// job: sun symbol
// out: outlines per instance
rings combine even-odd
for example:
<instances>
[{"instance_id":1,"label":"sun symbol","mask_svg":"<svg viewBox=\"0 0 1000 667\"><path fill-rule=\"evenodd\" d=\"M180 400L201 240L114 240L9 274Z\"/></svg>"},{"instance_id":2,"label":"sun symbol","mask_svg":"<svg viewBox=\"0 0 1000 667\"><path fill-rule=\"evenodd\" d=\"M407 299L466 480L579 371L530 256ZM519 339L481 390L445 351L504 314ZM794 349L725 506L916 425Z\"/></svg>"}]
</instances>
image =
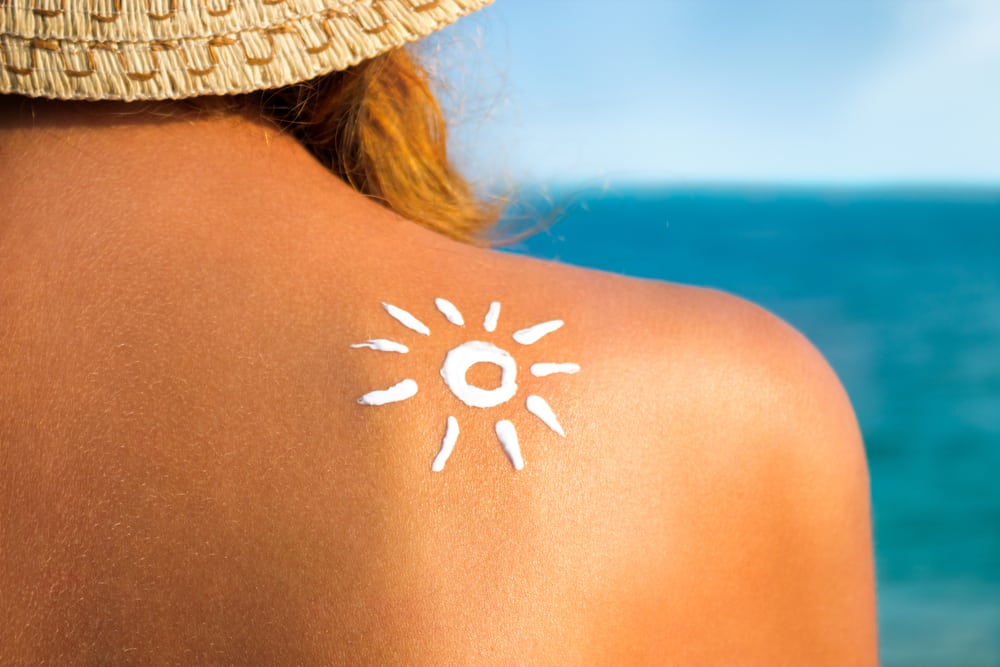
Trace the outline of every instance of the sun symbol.
<instances>
[{"instance_id":1,"label":"sun symbol","mask_svg":"<svg viewBox=\"0 0 1000 667\"><path fill-rule=\"evenodd\" d=\"M451 349L446 355L440 371L442 378L455 397L470 407L487 409L506 403L517 394L517 363L509 352L491 343L478 340L470 340ZM368 392L357 400L362 405L376 406L407 400L417 394L418 386L415 380L407 378L386 389ZM501 446L516 470L521 470L524 466L516 428L510 420L500 420L495 423L495 431ZM558 435L565 438L565 433L554 412L545 399L536 395L529 395L525 402L527 410ZM529 346L564 326L563 320L550 320L516 331L511 338L520 346ZM434 472L441 472L453 451L459 435L459 425L455 416L449 416L440 449L431 466ZM479 363L493 364L501 369L501 379L498 387L487 389L468 383L466 375L471 367ZM412 314L392 304L381 303L386 312L403 326L422 335L430 336L430 329ZM579 372L580 366L574 363L541 362L530 365L530 371L536 378L556 374L573 374ZM374 339L353 345L352 348L367 348L378 351L406 354L410 351L405 345L388 339ZM449 323L463 328L466 322L457 307L447 299L437 298L434 305ZM501 305L495 301L490 305L483 322L483 330L491 334L496 331Z\"/></svg>"}]
</instances>

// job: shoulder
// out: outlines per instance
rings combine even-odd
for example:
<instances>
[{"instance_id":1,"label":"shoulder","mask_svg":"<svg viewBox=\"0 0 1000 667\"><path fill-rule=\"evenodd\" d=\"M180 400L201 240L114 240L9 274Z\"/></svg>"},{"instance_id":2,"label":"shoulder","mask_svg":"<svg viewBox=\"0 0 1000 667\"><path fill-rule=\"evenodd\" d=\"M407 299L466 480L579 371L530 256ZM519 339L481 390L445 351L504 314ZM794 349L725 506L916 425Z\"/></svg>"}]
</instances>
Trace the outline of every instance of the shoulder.
<instances>
[{"instance_id":1,"label":"shoulder","mask_svg":"<svg viewBox=\"0 0 1000 667\"><path fill-rule=\"evenodd\" d=\"M670 382L672 391L655 393L675 398L678 392L693 399L708 396L717 406L745 406L732 416L748 420L744 427L791 428L794 423L808 422L809 427L837 431L842 441L860 444L851 405L834 371L812 343L787 322L758 305L737 296L717 290L629 277L518 257L501 271L503 284L521 283L524 288L518 299L523 302L541 301L576 318L574 337L603 363L621 366L632 364L628 379L659 385Z\"/></svg>"},{"instance_id":2,"label":"shoulder","mask_svg":"<svg viewBox=\"0 0 1000 667\"><path fill-rule=\"evenodd\" d=\"M567 322L559 340L589 368L583 390L613 396L595 402L627 410L630 406L643 408L630 421L652 429L684 423L693 436L711 426L740 434L737 444L760 458L796 466L809 466L866 481L864 451L851 403L834 371L817 348L795 328L760 306L732 294L716 290L634 278L525 258L490 254L492 265L476 260L467 264L476 267L463 281L463 290L485 294L500 285L513 310L527 321L557 315Z\"/></svg>"},{"instance_id":3,"label":"shoulder","mask_svg":"<svg viewBox=\"0 0 1000 667\"><path fill-rule=\"evenodd\" d=\"M757 304L722 291L549 265L550 277L537 281L567 290L576 297L572 314L580 319L576 342L584 356L593 360L598 379L619 409L642 405L644 416L632 422L677 436L680 427L691 440L700 440L704 433L714 433L712 446L717 452L732 446L731 456L752 457L784 475L783 481L806 499L821 502L824 491L853 494L857 502L867 501L867 472L863 445L851 403L839 379L820 351L798 330Z\"/></svg>"},{"instance_id":4,"label":"shoulder","mask_svg":"<svg viewBox=\"0 0 1000 667\"><path fill-rule=\"evenodd\" d=\"M633 502L660 513L660 522L634 524L634 538L665 551L659 581L671 582L671 573L685 573L647 619L664 612L659 630L685 623L665 610L727 609L707 630L703 625L690 628L691 637L699 636L723 658L737 645L750 665L754 654L765 664L874 664L875 656L874 590L867 470L864 449L850 402L839 380L821 353L795 328L756 304L716 290L641 280L542 263L523 266L556 299L573 297L580 361L590 367L574 402L589 418L582 427L591 441L627 441L629 453L617 455L635 493L615 499L621 503ZM654 524L663 533L644 532Z\"/></svg>"},{"instance_id":5,"label":"shoulder","mask_svg":"<svg viewBox=\"0 0 1000 667\"><path fill-rule=\"evenodd\" d=\"M850 402L838 378L820 352L799 331L761 307L728 293L678 286L657 286L648 297L660 306L647 311L662 344L670 346L650 370L684 378L659 407L661 421L676 419L677 396L684 396L691 409L684 440L694 446L688 473L701 474L714 481L710 492L700 496L709 515L708 532L728 531L728 537L713 535L705 541L704 556L715 560L731 591L742 590L732 601L730 616L716 627L721 639L729 629L733 637L774 635L763 653L776 664L791 655L804 664L875 664L875 611L868 477L864 448Z\"/></svg>"}]
</instances>

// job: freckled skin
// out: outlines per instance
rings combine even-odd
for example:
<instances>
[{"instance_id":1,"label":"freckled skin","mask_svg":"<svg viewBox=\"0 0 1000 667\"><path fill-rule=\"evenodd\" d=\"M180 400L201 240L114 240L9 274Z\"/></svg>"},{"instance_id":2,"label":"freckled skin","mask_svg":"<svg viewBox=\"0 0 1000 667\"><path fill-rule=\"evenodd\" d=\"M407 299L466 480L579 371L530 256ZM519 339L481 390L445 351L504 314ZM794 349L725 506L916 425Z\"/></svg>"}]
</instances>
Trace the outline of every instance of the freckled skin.
<instances>
[{"instance_id":1,"label":"freckled skin","mask_svg":"<svg viewBox=\"0 0 1000 667\"><path fill-rule=\"evenodd\" d=\"M33 120L16 102L0 102L0 594L0 664L743 665L876 665L873 574L865 458L850 405L824 360L794 330L751 304L721 293L581 270L461 245L431 234L364 199L325 172L295 142L244 116L190 116L166 106L153 115L110 104L81 108L38 103ZM519 365L517 396L494 409L466 407L449 392L439 373L447 351L472 338L510 350ZM378 407L357 405L358 396L406 377L421 387L409 401ZM498 442L495 424L503 419L515 426L525 466L516 472ZM567 433L562 439L526 410L525 398L533 393L547 400ZM511 342L513 332L558 317L566 325L527 347ZM443 472L431 472L450 415L462 429ZM388 317L382 301L408 309L432 330L424 337ZM540 362L577 362L580 373L534 377L526 369ZM433 305L436 297L447 297L466 317L464 329L446 322ZM349 347L380 336L408 346L406 355ZM480 327L493 300L503 304L495 333Z\"/></svg>"}]
</instances>

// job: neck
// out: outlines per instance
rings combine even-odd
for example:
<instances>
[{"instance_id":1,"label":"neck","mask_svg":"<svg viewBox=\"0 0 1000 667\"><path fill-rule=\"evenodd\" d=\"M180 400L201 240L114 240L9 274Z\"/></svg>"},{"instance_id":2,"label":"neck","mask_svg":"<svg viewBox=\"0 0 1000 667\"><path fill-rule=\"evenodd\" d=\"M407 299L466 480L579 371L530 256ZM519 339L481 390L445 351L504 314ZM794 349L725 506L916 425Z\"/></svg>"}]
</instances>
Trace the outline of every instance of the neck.
<instances>
[{"instance_id":1,"label":"neck","mask_svg":"<svg viewBox=\"0 0 1000 667\"><path fill-rule=\"evenodd\" d=\"M287 214L290 207L300 205L331 212L362 207L368 219L383 220L396 217L358 194L326 170L301 145L266 120L226 102L204 103L70 103L0 97L0 203L0 218L25 215L40 208L58 209L61 205L96 222L114 205L141 211L169 210L180 205L215 210L253 211L258 218L271 212ZM60 219L54 210L50 217Z\"/></svg>"},{"instance_id":2,"label":"neck","mask_svg":"<svg viewBox=\"0 0 1000 667\"><path fill-rule=\"evenodd\" d=\"M154 175L161 184L177 185L189 192L224 183L243 183L287 173L291 170L311 183L318 178L329 185L330 176L300 145L266 121L240 109L226 109L220 102L210 107L181 102L127 104L110 102L56 102L8 98L0 106L0 168L6 172L43 169L50 184L65 176L66 183L88 179L88 175L108 181L117 176L132 184ZM282 165L276 173L261 173L261 164Z\"/></svg>"}]
</instances>

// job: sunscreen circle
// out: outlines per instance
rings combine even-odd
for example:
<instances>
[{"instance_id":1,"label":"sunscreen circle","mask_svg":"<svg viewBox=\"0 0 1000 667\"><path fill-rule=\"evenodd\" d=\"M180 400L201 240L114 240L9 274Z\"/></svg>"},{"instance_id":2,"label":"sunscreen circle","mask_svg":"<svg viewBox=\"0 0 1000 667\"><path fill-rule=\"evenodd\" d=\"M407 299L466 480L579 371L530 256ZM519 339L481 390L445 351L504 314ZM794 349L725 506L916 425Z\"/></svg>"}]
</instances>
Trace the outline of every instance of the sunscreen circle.
<instances>
[{"instance_id":1,"label":"sunscreen circle","mask_svg":"<svg viewBox=\"0 0 1000 667\"><path fill-rule=\"evenodd\" d=\"M516 361L508 352L490 343L479 341L469 341L449 351L440 372L443 379L453 394L463 402L471 407L488 408L497 406L509 400L516 394L517 388L516 380L517 370ZM467 370L477 363L488 363L500 366L502 373L500 386L489 390L469 384L466 378Z\"/></svg>"}]
</instances>

